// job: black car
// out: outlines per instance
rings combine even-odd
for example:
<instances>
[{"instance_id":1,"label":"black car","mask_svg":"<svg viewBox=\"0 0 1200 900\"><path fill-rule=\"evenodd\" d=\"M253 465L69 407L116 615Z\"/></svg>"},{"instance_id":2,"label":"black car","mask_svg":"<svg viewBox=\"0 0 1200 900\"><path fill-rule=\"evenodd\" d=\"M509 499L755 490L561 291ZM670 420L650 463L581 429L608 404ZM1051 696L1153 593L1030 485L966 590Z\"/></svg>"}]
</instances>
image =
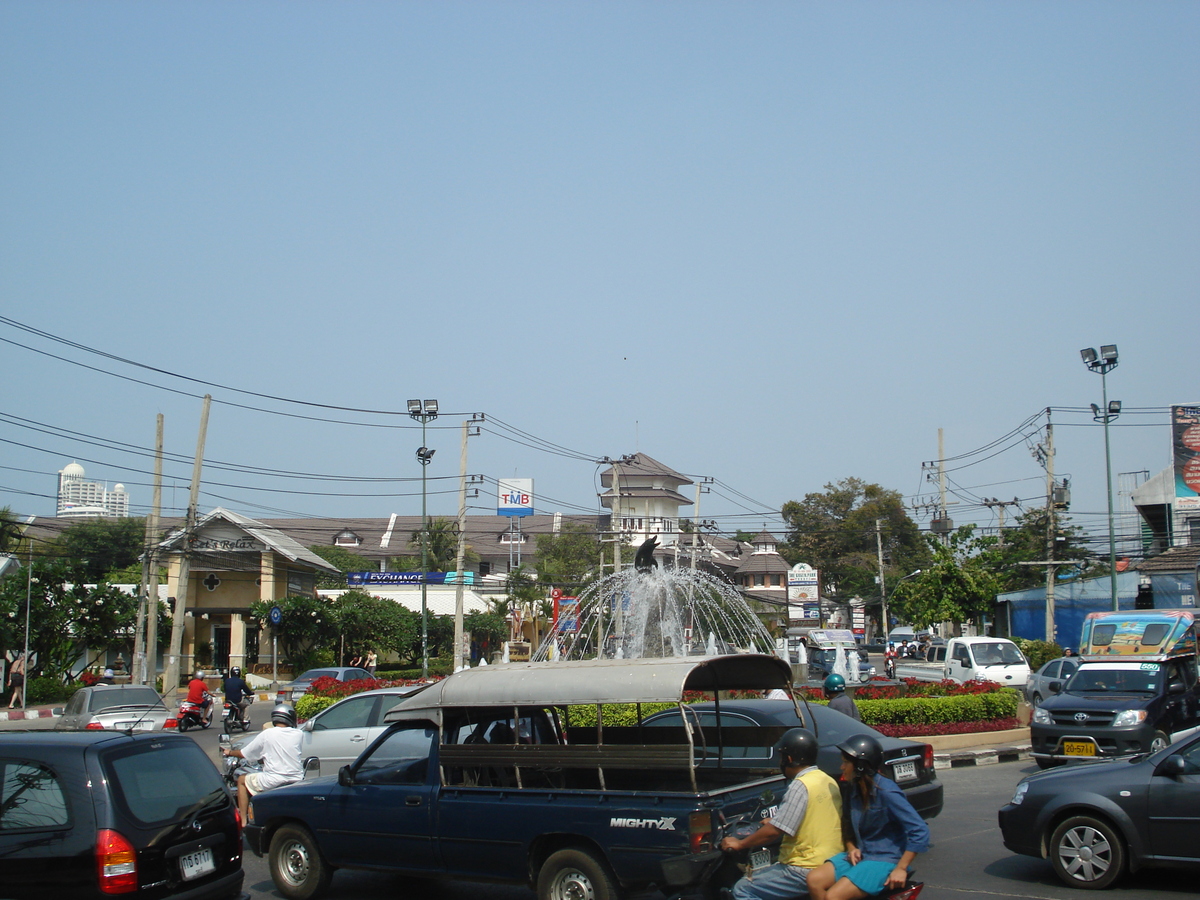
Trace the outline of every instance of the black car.
<instances>
[{"instance_id":1,"label":"black car","mask_svg":"<svg viewBox=\"0 0 1200 900\"><path fill-rule=\"evenodd\" d=\"M1107 888L1125 872L1153 865L1186 865L1200 863L1200 738L1193 738L1134 760L1087 764L1037 773L1020 781L1011 802L998 811L1004 846L1016 853L1050 859L1059 878L1072 887Z\"/></svg>"},{"instance_id":2,"label":"black car","mask_svg":"<svg viewBox=\"0 0 1200 900\"><path fill-rule=\"evenodd\" d=\"M777 774L780 770L779 740L787 729L803 725L816 733L819 742L818 767L836 779L840 776L841 753L836 746L854 734L868 734L880 742L885 756L885 774L897 783L918 813L927 819L937 816L943 807L943 786L936 776L931 745L886 736L866 725L822 704L802 704L801 708L813 718L812 722L798 721L791 700L725 700L720 703L720 723L730 736L737 736L738 726L775 729L775 743L771 746L729 746L720 748L720 764L725 767L736 766L761 770L765 774ZM691 726L707 730L716 725L716 705L710 702L690 704L688 714L696 713ZM644 727L680 726L680 712L669 710L645 718ZM696 746L697 757L707 757L710 765L717 765L718 747Z\"/></svg>"},{"instance_id":3,"label":"black car","mask_svg":"<svg viewBox=\"0 0 1200 900\"><path fill-rule=\"evenodd\" d=\"M103 731L73 733L37 732L0 732L0 894L7 900L57 900L104 897L124 893L146 900L165 898L204 900L242 896L241 821L215 767L193 739L169 733L127 735Z\"/></svg>"}]
</instances>

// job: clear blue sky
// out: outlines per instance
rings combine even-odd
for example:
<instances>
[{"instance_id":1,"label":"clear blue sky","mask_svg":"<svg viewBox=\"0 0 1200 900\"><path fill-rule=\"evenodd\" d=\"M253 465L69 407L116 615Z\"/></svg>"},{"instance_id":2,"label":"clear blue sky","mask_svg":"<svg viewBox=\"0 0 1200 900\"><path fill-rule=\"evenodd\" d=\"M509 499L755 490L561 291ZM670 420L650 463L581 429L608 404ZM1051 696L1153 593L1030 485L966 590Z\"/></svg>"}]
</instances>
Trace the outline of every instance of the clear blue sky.
<instances>
[{"instance_id":1,"label":"clear blue sky","mask_svg":"<svg viewBox=\"0 0 1200 900\"><path fill-rule=\"evenodd\" d=\"M308 407L236 393L229 388L337 407L403 412L407 398L437 398L446 414L431 429L431 513L454 514L460 414L483 412L491 421L471 443L469 469L490 479L473 512L494 510L495 478L534 477L540 512L595 510L597 458L641 451L686 474L719 480L699 512L728 530L758 530L782 504L850 475L931 500L921 463L937 458L937 428L944 428L948 458L986 447L1053 406L1060 472L1073 478L1075 522L1103 531L1104 439L1085 408L1101 399L1101 380L1081 365L1079 348L1118 343L1122 362L1107 384L1127 410L1113 429L1113 471L1160 470L1169 463L1168 405L1200 400L1196 344L1200 321L1200 6L1195 3L7 3L0 7L0 315L82 346L74 347L0 323L0 337L103 372L2 342L6 389L0 428L0 502L19 512L52 515L56 470L78 458L91 478L128 484L137 513L149 506L150 461L110 442L152 447L156 413L165 414L167 451L190 456L203 392L215 395L206 456L235 470L207 467L202 509L221 504L254 516L419 514L418 430L408 418ZM956 522L995 523L971 498L991 496L1039 505L1045 477L1027 450L1035 435L952 463ZM253 469L409 481L341 483L258 476ZM166 504L183 507L190 465L176 463ZM215 385L211 388L95 355L89 348Z\"/></svg>"}]
</instances>

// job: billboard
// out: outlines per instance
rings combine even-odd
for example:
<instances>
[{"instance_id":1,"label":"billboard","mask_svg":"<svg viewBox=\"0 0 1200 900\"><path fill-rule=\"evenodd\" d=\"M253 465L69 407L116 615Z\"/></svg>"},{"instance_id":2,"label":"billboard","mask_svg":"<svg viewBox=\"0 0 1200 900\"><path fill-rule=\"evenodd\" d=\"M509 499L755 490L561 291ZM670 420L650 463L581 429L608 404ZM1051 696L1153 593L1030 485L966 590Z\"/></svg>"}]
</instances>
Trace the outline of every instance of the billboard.
<instances>
[{"instance_id":1,"label":"billboard","mask_svg":"<svg viewBox=\"0 0 1200 900\"><path fill-rule=\"evenodd\" d=\"M1200 406L1172 406L1172 436L1175 477L1175 509L1180 510L1200 510Z\"/></svg>"},{"instance_id":2,"label":"billboard","mask_svg":"<svg viewBox=\"0 0 1200 900\"><path fill-rule=\"evenodd\" d=\"M501 479L499 482L497 515L505 516L525 516L534 514L533 479Z\"/></svg>"},{"instance_id":3,"label":"billboard","mask_svg":"<svg viewBox=\"0 0 1200 900\"><path fill-rule=\"evenodd\" d=\"M788 577L788 599L791 604L806 604L818 601L819 577L819 571L804 563L798 563L789 570Z\"/></svg>"}]
</instances>

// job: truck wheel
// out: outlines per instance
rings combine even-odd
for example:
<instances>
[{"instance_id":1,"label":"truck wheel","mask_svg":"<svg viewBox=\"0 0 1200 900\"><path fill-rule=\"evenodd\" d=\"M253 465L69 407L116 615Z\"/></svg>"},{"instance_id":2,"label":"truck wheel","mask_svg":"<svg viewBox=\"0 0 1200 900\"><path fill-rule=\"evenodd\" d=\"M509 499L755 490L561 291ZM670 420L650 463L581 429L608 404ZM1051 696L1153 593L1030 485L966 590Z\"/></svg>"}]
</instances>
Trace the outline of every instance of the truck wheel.
<instances>
[{"instance_id":1,"label":"truck wheel","mask_svg":"<svg viewBox=\"0 0 1200 900\"><path fill-rule=\"evenodd\" d=\"M278 890L290 900L308 900L317 896L327 888L332 876L332 869L323 859L314 838L306 828L298 825L280 827L272 837L269 852L269 866L272 878Z\"/></svg>"},{"instance_id":2,"label":"truck wheel","mask_svg":"<svg viewBox=\"0 0 1200 900\"><path fill-rule=\"evenodd\" d=\"M604 864L587 851L570 848L554 852L542 866L538 874L537 885L538 900L619 900L620 894L615 880Z\"/></svg>"},{"instance_id":3,"label":"truck wheel","mask_svg":"<svg viewBox=\"0 0 1200 900\"><path fill-rule=\"evenodd\" d=\"M1168 746L1170 741L1166 734L1160 731L1156 731L1151 741L1150 748L1151 753L1156 752Z\"/></svg>"},{"instance_id":4,"label":"truck wheel","mask_svg":"<svg viewBox=\"0 0 1200 900\"><path fill-rule=\"evenodd\" d=\"M1095 889L1107 888L1123 874L1126 863L1126 853L1123 841L1118 832L1105 821L1089 816L1074 816L1062 822L1055 830L1051 838L1049 850L1055 871L1062 881L1072 887Z\"/></svg>"}]
</instances>

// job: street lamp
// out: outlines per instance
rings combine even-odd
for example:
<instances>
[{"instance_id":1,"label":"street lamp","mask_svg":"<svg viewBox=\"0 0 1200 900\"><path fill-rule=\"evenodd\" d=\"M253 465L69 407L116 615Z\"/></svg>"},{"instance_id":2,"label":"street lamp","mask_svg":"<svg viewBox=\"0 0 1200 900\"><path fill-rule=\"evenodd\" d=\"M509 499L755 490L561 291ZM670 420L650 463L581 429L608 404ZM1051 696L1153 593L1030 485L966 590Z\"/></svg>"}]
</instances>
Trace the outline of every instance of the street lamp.
<instances>
[{"instance_id":1,"label":"street lamp","mask_svg":"<svg viewBox=\"0 0 1200 900\"><path fill-rule=\"evenodd\" d=\"M427 467L436 452L426 446L426 424L438 417L438 401L431 400L409 399L407 403L409 416L422 423L422 445L415 453L421 468L422 478L421 567L421 632L422 654L422 678L428 678L427 584L427 550L428 540L427 517Z\"/></svg>"},{"instance_id":2,"label":"street lamp","mask_svg":"<svg viewBox=\"0 0 1200 900\"><path fill-rule=\"evenodd\" d=\"M1080 351L1084 363L1092 371L1101 373L1102 381L1103 407L1091 405L1094 420L1104 424L1109 545L1111 607L1113 611L1119 611L1115 549L1113 501L1109 423L1119 415L1121 408L1121 401L1108 402L1106 384L1106 374L1118 365L1118 348L1114 345L1101 345L1099 356L1094 348L1084 349Z\"/></svg>"}]
</instances>

